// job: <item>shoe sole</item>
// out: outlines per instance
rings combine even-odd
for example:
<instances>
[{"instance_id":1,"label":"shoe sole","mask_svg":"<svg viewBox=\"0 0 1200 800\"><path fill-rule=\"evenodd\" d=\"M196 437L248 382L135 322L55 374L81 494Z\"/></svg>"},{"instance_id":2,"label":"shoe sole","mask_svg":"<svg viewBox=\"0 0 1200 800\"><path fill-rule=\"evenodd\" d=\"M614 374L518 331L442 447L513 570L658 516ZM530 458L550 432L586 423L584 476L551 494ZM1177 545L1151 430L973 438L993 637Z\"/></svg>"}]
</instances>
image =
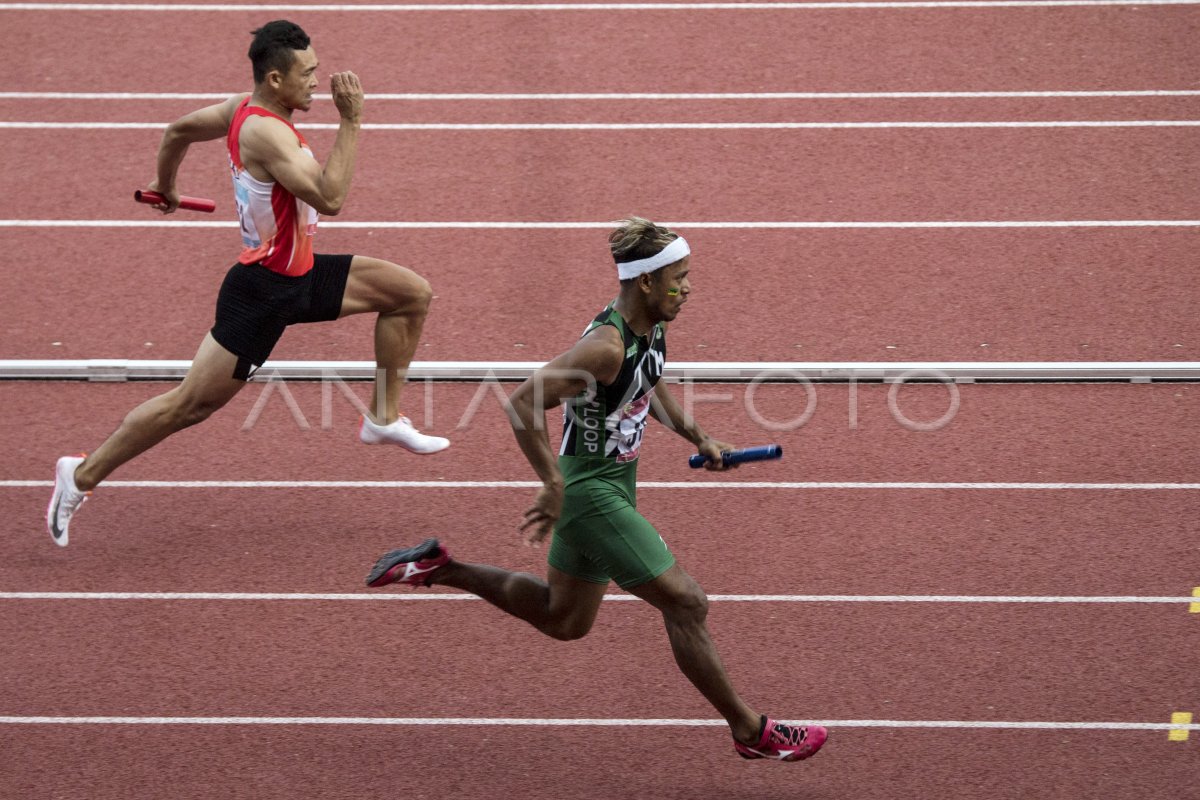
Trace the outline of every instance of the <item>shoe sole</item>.
<instances>
[{"instance_id":1,"label":"shoe sole","mask_svg":"<svg viewBox=\"0 0 1200 800\"><path fill-rule=\"evenodd\" d=\"M366 579L366 585L370 587L378 587L386 585L395 581L383 579L390 577L389 573L396 568L406 564L428 559L441 549L438 540L433 537L414 547L390 551L379 558Z\"/></svg>"},{"instance_id":2,"label":"shoe sole","mask_svg":"<svg viewBox=\"0 0 1200 800\"><path fill-rule=\"evenodd\" d=\"M376 442L365 441L360 439L361 443L370 446L375 446L384 445L398 447L409 453L422 456L432 455L443 452L449 448L449 445L433 450L421 450L413 449L401 443L390 440L383 440Z\"/></svg>"},{"instance_id":3,"label":"shoe sole","mask_svg":"<svg viewBox=\"0 0 1200 800\"><path fill-rule=\"evenodd\" d=\"M762 753L757 750L735 742L735 750L743 759L752 760L764 759L778 761L793 762L805 760L814 756L821 750L828 738L828 732L823 729L819 739L810 749L805 750L803 755L795 754L785 758L779 758L775 755L768 753ZM810 728L810 736L815 737ZM808 738L805 743L808 744Z\"/></svg>"}]
</instances>

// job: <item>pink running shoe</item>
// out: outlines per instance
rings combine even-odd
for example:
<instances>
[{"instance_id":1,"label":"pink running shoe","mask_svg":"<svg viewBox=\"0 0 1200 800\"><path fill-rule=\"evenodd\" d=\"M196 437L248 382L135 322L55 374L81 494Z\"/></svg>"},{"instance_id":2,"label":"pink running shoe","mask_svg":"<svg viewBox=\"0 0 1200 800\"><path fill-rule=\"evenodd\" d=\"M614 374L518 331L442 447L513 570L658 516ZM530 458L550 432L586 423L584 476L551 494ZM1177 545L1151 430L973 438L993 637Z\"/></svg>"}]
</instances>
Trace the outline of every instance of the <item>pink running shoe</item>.
<instances>
[{"instance_id":1,"label":"pink running shoe","mask_svg":"<svg viewBox=\"0 0 1200 800\"><path fill-rule=\"evenodd\" d=\"M827 729L819 726L797 726L780 723L763 715L762 731L757 745L751 746L734 741L736 751L742 758L749 759L767 758L783 761L799 761L815 755L827 739Z\"/></svg>"},{"instance_id":2,"label":"pink running shoe","mask_svg":"<svg viewBox=\"0 0 1200 800\"><path fill-rule=\"evenodd\" d=\"M380 587L392 583L404 583L414 586L430 586L428 575L450 561L450 553L434 538L429 538L419 545L411 548L393 550L380 557L366 579L366 584L371 587Z\"/></svg>"}]
</instances>

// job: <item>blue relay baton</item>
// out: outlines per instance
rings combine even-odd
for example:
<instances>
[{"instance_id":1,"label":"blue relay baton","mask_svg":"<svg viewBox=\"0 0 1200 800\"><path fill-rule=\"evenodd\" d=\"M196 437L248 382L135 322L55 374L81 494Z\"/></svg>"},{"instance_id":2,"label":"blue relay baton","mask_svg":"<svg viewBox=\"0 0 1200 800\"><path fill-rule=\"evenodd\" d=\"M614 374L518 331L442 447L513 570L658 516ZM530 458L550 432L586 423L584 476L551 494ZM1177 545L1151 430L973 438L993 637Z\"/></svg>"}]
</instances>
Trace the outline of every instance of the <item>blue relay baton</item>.
<instances>
[{"instance_id":1,"label":"blue relay baton","mask_svg":"<svg viewBox=\"0 0 1200 800\"><path fill-rule=\"evenodd\" d=\"M772 460L781 458L783 453L782 446L778 444L772 444L722 452L722 460L725 465L731 465L755 461ZM690 456L688 463L691 468L701 468L709 459L700 454Z\"/></svg>"}]
</instances>

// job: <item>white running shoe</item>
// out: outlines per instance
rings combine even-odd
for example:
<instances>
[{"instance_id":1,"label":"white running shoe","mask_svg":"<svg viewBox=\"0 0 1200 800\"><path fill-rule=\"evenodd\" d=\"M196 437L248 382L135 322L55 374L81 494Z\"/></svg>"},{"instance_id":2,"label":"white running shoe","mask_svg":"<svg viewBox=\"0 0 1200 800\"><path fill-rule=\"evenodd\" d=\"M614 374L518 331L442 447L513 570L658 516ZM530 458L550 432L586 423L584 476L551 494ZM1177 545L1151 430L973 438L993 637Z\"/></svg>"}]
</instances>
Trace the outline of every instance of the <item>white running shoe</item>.
<instances>
[{"instance_id":1,"label":"white running shoe","mask_svg":"<svg viewBox=\"0 0 1200 800\"><path fill-rule=\"evenodd\" d=\"M47 524L50 534L57 545L64 547L68 545L68 531L70 520L74 514L91 493L79 490L74 482L74 474L77 468L84 460L86 456L64 456L57 461L54 490L47 511Z\"/></svg>"},{"instance_id":2,"label":"white running shoe","mask_svg":"<svg viewBox=\"0 0 1200 800\"><path fill-rule=\"evenodd\" d=\"M392 443L418 454L430 454L449 448L450 442L447 438L426 435L416 430L406 416L400 416L395 422L385 426L378 425L364 415L360 428L360 439L363 443L370 444Z\"/></svg>"}]
</instances>

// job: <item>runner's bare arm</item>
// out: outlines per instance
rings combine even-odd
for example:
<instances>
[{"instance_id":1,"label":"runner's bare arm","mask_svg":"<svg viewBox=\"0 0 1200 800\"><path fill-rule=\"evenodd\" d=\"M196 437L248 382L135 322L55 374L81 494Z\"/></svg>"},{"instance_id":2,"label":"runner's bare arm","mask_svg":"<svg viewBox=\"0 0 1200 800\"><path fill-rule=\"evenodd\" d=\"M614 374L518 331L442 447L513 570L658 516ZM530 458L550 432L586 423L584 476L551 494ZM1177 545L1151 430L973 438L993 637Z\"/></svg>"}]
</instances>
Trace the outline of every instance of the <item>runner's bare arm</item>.
<instances>
[{"instance_id":1,"label":"runner's bare arm","mask_svg":"<svg viewBox=\"0 0 1200 800\"><path fill-rule=\"evenodd\" d=\"M624 357L623 343L620 333L608 325L599 327L580 339L569 351L553 359L518 387L509 399L507 411L521 450L543 483L533 506L525 512L525 521L521 526L527 544L536 545L549 534L561 513L563 494L563 479L550 443L544 412L596 385L609 383L617 377Z\"/></svg>"},{"instance_id":2,"label":"runner's bare arm","mask_svg":"<svg viewBox=\"0 0 1200 800\"><path fill-rule=\"evenodd\" d=\"M656 384L654 397L650 407L650 413L657 420L696 446L698 452L708 458L705 467L711 470L720 471L737 466L725 465L721 458L721 451L736 449L733 445L712 439L694 419L684 411L668 389L664 380Z\"/></svg>"},{"instance_id":3,"label":"runner's bare arm","mask_svg":"<svg viewBox=\"0 0 1200 800\"><path fill-rule=\"evenodd\" d=\"M175 185L177 172L191 144L219 138L226 135L237 105L247 96L241 93L221 103L197 110L182 117L169 125L163 135L157 157L157 178L146 188L164 195L168 203L154 206L167 213L172 213L179 205L179 194Z\"/></svg>"},{"instance_id":4,"label":"runner's bare arm","mask_svg":"<svg viewBox=\"0 0 1200 800\"><path fill-rule=\"evenodd\" d=\"M331 75L331 90L340 115L339 127L332 150L324 167L297 147L296 136L284 122L269 117L252 117L243 125L240 143L243 161L252 172L261 171L323 215L334 216L340 212L348 195L356 157L358 135L361 124L363 92L357 77L352 72Z\"/></svg>"}]
</instances>

